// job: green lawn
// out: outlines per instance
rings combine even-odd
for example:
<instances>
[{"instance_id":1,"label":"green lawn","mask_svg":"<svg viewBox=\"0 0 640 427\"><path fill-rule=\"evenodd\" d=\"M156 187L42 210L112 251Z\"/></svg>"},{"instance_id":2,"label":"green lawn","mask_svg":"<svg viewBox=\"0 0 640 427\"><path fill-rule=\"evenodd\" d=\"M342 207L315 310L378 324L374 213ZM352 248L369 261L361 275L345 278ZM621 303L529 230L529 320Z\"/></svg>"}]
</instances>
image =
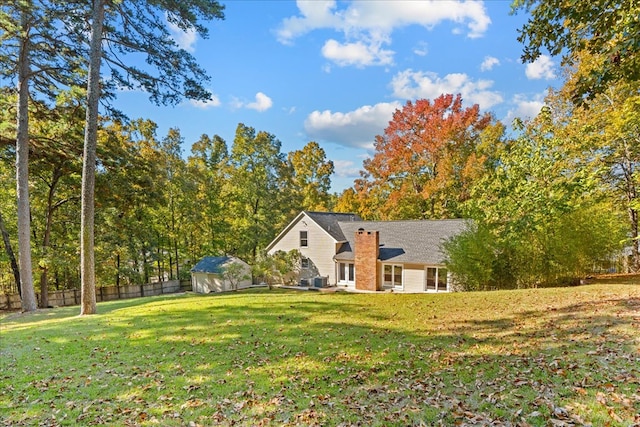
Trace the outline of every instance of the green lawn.
<instances>
[{"instance_id":1,"label":"green lawn","mask_svg":"<svg viewBox=\"0 0 640 427\"><path fill-rule=\"evenodd\" d=\"M640 301L640 286L607 284L568 288L427 295L326 293L262 289L206 296L184 295L147 298L98 304L99 315L78 318L79 307L46 310L27 315L13 314L0 319L0 420L4 425L19 426L89 425L140 426L283 425L360 425L365 426L454 425L504 425L535 426L592 425L631 426L640 423Z\"/></svg>"}]
</instances>

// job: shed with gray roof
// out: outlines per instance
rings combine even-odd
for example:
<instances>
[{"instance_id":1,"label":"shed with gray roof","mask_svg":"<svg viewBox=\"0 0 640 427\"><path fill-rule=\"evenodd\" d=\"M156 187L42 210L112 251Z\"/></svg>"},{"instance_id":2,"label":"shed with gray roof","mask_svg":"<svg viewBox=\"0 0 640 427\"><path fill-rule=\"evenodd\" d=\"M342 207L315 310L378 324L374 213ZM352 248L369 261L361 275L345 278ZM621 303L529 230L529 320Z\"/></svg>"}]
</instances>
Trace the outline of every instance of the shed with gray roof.
<instances>
[{"instance_id":1,"label":"shed with gray roof","mask_svg":"<svg viewBox=\"0 0 640 427\"><path fill-rule=\"evenodd\" d=\"M236 290L248 287L252 285L251 268L247 263L236 257L228 256L209 256L201 259L191 270L192 288L194 292L201 293L206 293Z\"/></svg>"}]
</instances>

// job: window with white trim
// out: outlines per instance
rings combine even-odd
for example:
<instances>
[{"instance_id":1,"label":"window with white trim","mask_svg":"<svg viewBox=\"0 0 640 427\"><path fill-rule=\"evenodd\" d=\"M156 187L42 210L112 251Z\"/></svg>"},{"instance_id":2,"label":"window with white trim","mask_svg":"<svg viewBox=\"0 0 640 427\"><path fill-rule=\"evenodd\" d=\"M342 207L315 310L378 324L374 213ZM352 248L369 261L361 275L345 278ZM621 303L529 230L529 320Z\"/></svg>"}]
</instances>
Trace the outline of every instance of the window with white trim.
<instances>
[{"instance_id":1,"label":"window with white trim","mask_svg":"<svg viewBox=\"0 0 640 427\"><path fill-rule=\"evenodd\" d=\"M447 280L448 272L446 268L426 267L426 273L425 290L431 292L445 292L448 290L447 285Z\"/></svg>"},{"instance_id":2,"label":"window with white trim","mask_svg":"<svg viewBox=\"0 0 640 427\"><path fill-rule=\"evenodd\" d=\"M354 263L344 263L340 262L342 263L338 263L338 281L342 283L355 283L355 268Z\"/></svg>"},{"instance_id":3,"label":"window with white trim","mask_svg":"<svg viewBox=\"0 0 640 427\"><path fill-rule=\"evenodd\" d=\"M304 258L301 258L301 268L304 269L308 269L309 267L309 260L310 259L302 257Z\"/></svg>"},{"instance_id":4,"label":"window with white trim","mask_svg":"<svg viewBox=\"0 0 640 427\"><path fill-rule=\"evenodd\" d=\"M300 247L308 247L308 231L300 231Z\"/></svg>"},{"instance_id":5,"label":"window with white trim","mask_svg":"<svg viewBox=\"0 0 640 427\"><path fill-rule=\"evenodd\" d=\"M403 267L400 265L385 264L383 267L383 287L396 287L401 288L403 285Z\"/></svg>"}]
</instances>

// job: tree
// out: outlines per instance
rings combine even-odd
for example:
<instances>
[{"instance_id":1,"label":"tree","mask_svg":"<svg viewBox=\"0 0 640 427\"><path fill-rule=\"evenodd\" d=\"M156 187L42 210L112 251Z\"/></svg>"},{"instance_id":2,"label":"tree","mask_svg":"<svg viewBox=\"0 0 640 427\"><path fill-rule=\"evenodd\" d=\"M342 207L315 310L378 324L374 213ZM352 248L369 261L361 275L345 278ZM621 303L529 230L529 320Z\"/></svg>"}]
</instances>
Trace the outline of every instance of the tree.
<instances>
[{"instance_id":1,"label":"tree","mask_svg":"<svg viewBox=\"0 0 640 427\"><path fill-rule=\"evenodd\" d=\"M526 45L521 59L526 62L532 62L539 58L545 48L552 55L563 55L564 64L574 65L581 54L589 54L593 60L588 68L578 76L572 96L574 103L579 104L606 90L610 83L640 81L640 33L640 4L635 0L612 1L608 0L595 0L586 2L554 0L514 0L512 6L513 12L522 9L530 13L531 17L521 30L518 40Z\"/></svg>"},{"instance_id":2,"label":"tree","mask_svg":"<svg viewBox=\"0 0 640 427\"><path fill-rule=\"evenodd\" d=\"M82 66L82 54L78 47L78 39L69 38L69 33L65 31L64 23L67 18L74 15L75 5L70 2L56 2L44 1L36 3L29 1L9 2L0 6L0 76L16 80L17 99L16 110L16 174L18 217L18 242L20 269L22 306L24 311L34 311L37 307L33 283L31 257L29 193L28 187L29 183L29 115L30 85L33 84L37 93L46 95L50 100L55 97L55 88L61 86L72 86L78 82L79 70Z\"/></svg>"},{"instance_id":3,"label":"tree","mask_svg":"<svg viewBox=\"0 0 640 427\"><path fill-rule=\"evenodd\" d=\"M150 99L155 103L175 104L185 97L198 100L208 100L211 95L202 86L208 78L189 53L178 47L164 24L165 19L184 31L194 30L204 38L208 35L207 29L199 23L200 19L223 19L223 7L216 1L191 0L187 1L167 1L159 4L154 1L126 2L108 2L109 8L105 15L106 0L94 0L92 9L89 70L89 78L87 84L87 113L85 131L82 197L81 262L82 295L81 314L92 314L96 312L95 293L94 226L95 153L97 142L98 108L100 97L100 69L102 57L112 67L111 83L126 88L144 88L150 95ZM144 69L124 63L122 57L135 52L147 53L147 63L161 71L157 76ZM103 49L103 42L108 46Z\"/></svg>"},{"instance_id":4,"label":"tree","mask_svg":"<svg viewBox=\"0 0 640 427\"><path fill-rule=\"evenodd\" d=\"M0 234L2 234L2 238L5 251L9 259L16 284L19 294L21 295L21 290L20 285L21 283L19 270L8 233L3 218L1 210L0 212Z\"/></svg>"},{"instance_id":5,"label":"tree","mask_svg":"<svg viewBox=\"0 0 640 427\"><path fill-rule=\"evenodd\" d=\"M187 207L183 206L186 182L185 164L182 158L182 151L181 146L184 142L178 128L171 128L165 138L161 141L158 159L161 166L162 178L164 199L162 205L165 207L158 210L159 216L158 220L165 232L169 243L169 249L173 254L172 262L170 262L170 277L173 278L172 265L175 265L176 279L180 279L180 262L179 239L181 232L182 213L188 211Z\"/></svg>"},{"instance_id":6,"label":"tree","mask_svg":"<svg viewBox=\"0 0 640 427\"><path fill-rule=\"evenodd\" d=\"M562 132L568 142L582 152L584 168L589 170L597 176L610 201L626 211L632 260L630 267L632 271L640 271L640 94L640 85L637 81L632 83L621 82L611 85L592 99L585 102L584 108L574 107L570 102L570 89L564 88L554 95L555 105L566 110L563 116L571 118L562 122ZM577 69L582 69L582 61ZM568 85L573 81L571 76ZM585 55L585 63L589 59Z\"/></svg>"},{"instance_id":7,"label":"tree","mask_svg":"<svg viewBox=\"0 0 640 427\"><path fill-rule=\"evenodd\" d=\"M237 290L240 283L246 280L251 279L251 276L245 272L245 267L241 263L231 261L225 265L220 273L224 281L228 282L231 286L232 290Z\"/></svg>"},{"instance_id":8,"label":"tree","mask_svg":"<svg viewBox=\"0 0 640 427\"><path fill-rule=\"evenodd\" d=\"M82 178L81 206L80 254L81 286L81 315L94 314L96 310L94 236L95 209L94 205L95 195L95 169L98 122L98 112L100 96L100 71L102 51L102 38L104 19L105 0L93 0L93 6L91 22L90 53L87 88L87 101L84 142Z\"/></svg>"},{"instance_id":9,"label":"tree","mask_svg":"<svg viewBox=\"0 0 640 427\"><path fill-rule=\"evenodd\" d=\"M225 201L222 195L228 169L229 156L226 141L216 134L212 138L203 134L198 141L192 145L192 154L187 161L192 181L195 183L195 189L191 196L191 206L187 213L190 217L193 236L191 260L207 255L224 253L225 232L228 228L225 212Z\"/></svg>"},{"instance_id":10,"label":"tree","mask_svg":"<svg viewBox=\"0 0 640 427\"><path fill-rule=\"evenodd\" d=\"M349 187L342 191L338 197L333 208L333 211L343 213L352 213L361 212L360 205L358 198L358 194L353 187Z\"/></svg>"},{"instance_id":11,"label":"tree","mask_svg":"<svg viewBox=\"0 0 640 427\"><path fill-rule=\"evenodd\" d=\"M599 181L595 169L583 167L582 153L554 124L552 111L548 106L531 124L519 128L520 137L496 147L494 167L488 170L472 186L465 211L474 219L473 227L444 245L448 258L448 268L470 289L529 287L570 282L586 274L594 264L619 250L623 237L620 218Z\"/></svg>"},{"instance_id":12,"label":"tree","mask_svg":"<svg viewBox=\"0 0 640 427\"><path fill-rule=\"evenodd\" d=\"M305 145L303 149L294 151L289 153L288 159L292 166L294 171L293 184L298 191L302 210L319 211L327 211L329 207L330 199L331 176L334 171L334 166L332 161L327 161L325 152L317 143L312 141Z\"/></svg>"},{"instance_id":13,"label":"tree","mask_svg":"<svg viewBox=\"0 0 640 427\"><path fill-rule=\"evenodd\" d=\"M409 101L401 110L396 110L383 135L376 136L375 146L376 152L373 158L365 160L363 178L356 182L356 190L360 193L365 193L378 204L377 210L381 212L383 219L416 219L458 217L461 213L461 204L469 197L468 188L478 168L482 168L483 158L478 152L484 130L490 127L494 119L488 114L480 115L478 104L468 108L463 108L461 95L442 95L432 102L428 100ZM500 133L492 132L498 138L502 137Z\"/></svg>"},{"instance_id":14,"label":"tree","mask_svg":"<svg viewBox=\"0 0 640 427\"><path fill-rule=\"evenodd\" d=\"M284 156L280 151L281 143L275 136L264 131L256 132L254 128L239 124L237 128L231 152L226 194L231 225L230 246L225 252L234 254L243 259L255 260L259 249L265 247L273 237L276 230L283 225L292 212L286 199L291 189L291 171Z\"/></svg>"},{"instance_id":15,"label":"tree","mask_svg":"<svg viewBox=\"0 0 640 427\"><path fill-rule=\"evenodd\" d=\"M81 170L80 142L82 138L82 130L84 110L81 99L83 94L79 91L60 92L55 106L49 107L38 102L31 102L36 107L31 124L32 174L32 188L31 215L33 219L32 234L34 238L40 237L40 251L37 262L40 272L40 307L48 307L49 271L57 255L51 251L53 238L54 216L66 203L78 201L79 182L75 179ZM39 230L42 236L37 236Z\"/></svg>"},{"instance_id":16,"label":"tree","mask_svg":"<svg viewBox=\"0 0 640 427\"><path fill-rule=\"evenodd\" d=\"M296 248L288 252L278 251L272 255L261 252L258 256L253 264L252 271L253 275L256 279L261 280L268 285L270 290L276 282L281 284L292 283L298 283L302 256Z\"/></svg>"},{"instance_id":17,"label":"tree","mask_svg":"<svg viewBox=\"0 0 640 427\"><path fill-rule=\"evenodd\" d=\"M115 279L115 284L119 287L122 279L128 283L143 284L151 273L151 260L149 254L163 252L161 256L156 257L159 278L164 277L164 248L161 239L157 237L161 229L155 220L163 204L165 182L163 165L161 163L162 156L156 134L157 125L149 120L136 119L125 123L115 121L104 126L99 134L98 155L99 172L96 177L96 202L97 208L96 223L100 230L101 244L96 251L97 264L102 270L101 274L104 281Z\"/></svg>"}]
</instances>

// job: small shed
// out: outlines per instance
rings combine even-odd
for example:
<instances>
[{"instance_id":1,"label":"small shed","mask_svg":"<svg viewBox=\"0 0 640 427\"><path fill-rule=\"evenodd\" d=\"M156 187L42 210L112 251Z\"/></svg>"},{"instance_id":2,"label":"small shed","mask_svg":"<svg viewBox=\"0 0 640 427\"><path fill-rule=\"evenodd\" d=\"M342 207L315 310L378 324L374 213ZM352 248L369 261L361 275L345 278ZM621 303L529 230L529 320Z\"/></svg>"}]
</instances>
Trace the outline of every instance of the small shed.
<instances>
[{"instance_id":1,"label":"small shed","mask_svg":"<svg viewBox=\"0 0 640 427\"><path fill-rule=\"evenodd\" d=\"M192 288L194 292L201 293L220 292L240 289L248 287L252 285L251 268L247 263L236 257L230 256L220 256L218 257L205 257L196 264L191 270Z\"/></svg>"}]
</instances>

